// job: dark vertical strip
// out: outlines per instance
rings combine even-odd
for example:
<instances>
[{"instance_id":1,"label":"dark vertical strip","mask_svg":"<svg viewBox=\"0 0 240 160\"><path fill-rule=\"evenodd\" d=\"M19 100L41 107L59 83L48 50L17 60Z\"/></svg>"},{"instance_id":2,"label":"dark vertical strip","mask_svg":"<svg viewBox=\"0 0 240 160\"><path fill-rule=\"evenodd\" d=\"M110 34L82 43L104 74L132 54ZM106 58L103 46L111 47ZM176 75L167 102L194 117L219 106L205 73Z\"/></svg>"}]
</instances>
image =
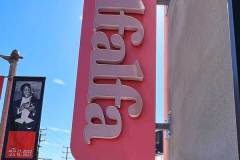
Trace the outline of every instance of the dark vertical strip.
<instances>
[{"instance_id":1,"label":"dark vertical strip","mask_svg":"<svg viewBox=\"0 0 240 160\"><path fill-rule=\"evenodd\" d=\"M2 76L0 76L0 98L1 100L2 87L3 87L4 77Z\"/></svg>"},{"instance_id":2,"label":"dark vertical strip","mask_svg":"<svg viewBox=\"0 0 240 160\"><path fill-rule=\"evenodd\" d=\"M234 89L236 113L237 132L238 140L238 152L240 156L240 103L239 96L240 90L239 86L240 74L239 68L240 69L240 25L240 10L239 12L240 5L240 1L238 0L228 0L229 21L230 25L230 29L231 47L232 61L233 69Z\"/></svg>"}]
</instances>

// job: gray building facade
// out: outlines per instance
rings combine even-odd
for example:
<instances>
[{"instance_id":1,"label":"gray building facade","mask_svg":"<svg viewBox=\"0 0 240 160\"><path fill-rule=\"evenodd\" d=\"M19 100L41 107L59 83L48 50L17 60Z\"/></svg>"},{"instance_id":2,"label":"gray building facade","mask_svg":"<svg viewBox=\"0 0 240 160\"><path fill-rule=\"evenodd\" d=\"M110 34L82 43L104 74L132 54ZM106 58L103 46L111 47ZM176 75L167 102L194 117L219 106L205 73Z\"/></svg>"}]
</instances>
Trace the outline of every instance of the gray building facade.
<instances>
[{"instance_id":1,"label":"gray building facade","mask_svg":"<svg viewBox=\"0 0 240 160\"><path fill-rule=\"evenodd\" d=\"M227 0L171 0L167 10L168 22L168 60L169 106L172 112L171 131L171 136L169 140L170 145L169 152L170 160L239 160L238 149L237 129L236 116L236 108L234 92L233 65L231 52L230 27L229 22L228 5Z\"/></svg>"}]
</instances>

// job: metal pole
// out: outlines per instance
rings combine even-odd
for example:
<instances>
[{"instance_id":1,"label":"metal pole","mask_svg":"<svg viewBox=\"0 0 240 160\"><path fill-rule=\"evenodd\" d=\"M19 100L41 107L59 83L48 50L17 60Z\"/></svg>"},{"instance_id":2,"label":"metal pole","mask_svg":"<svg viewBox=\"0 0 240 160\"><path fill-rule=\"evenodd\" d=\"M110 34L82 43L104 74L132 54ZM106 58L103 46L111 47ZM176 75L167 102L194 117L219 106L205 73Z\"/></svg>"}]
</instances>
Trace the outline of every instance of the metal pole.
<instances>
[{"instance_id":1,"label":"metal pole","mask_svg":"<svg viewBox=\"0 0 240 160\"><path fill-rule=\"evenodd\" d=\"M68 159L68 148L67 146L66 158L66 160Z\"/></svg>"},{"instance_id":2,"label":"metal pole","mask_svg":"<svg viewBox=\"0 0 240 160\"><path fill-rule=\"evenodd\" d=\"M62 157L63 159L68 160L70 158L68 158L70 153L71 153L70 149L69 151L70 147L64 147L64 146L62 147L66 149L66 152L61 152L67 155L64 156L66 157Z\"/></svg>"},{"instance_id":3,"label":"metal pole","mask_svg":"<svg viewBox=\"0 0 240 160\"><path fill-rule=\"evenodd\" d=\"M37 152L37 159L39 159L39 151L41 146L42 148L41 143L42 142L44 142L46 140L41 138L44 137L46 137L46 133L44 134L42 134L44 133L42 132L47 130L47 128L44 129L40 129L39 138L38 139Z\"/></svg>"},{"instance_id":4,"label":"metal pole","mask_svg":"<svg viewBox=\"0 0 240 160\"><path fill-rule=\"evenodd\" d=\"M9 62L10 66L8 77L7 85L6 90L4 102L3 108L2 112L1 123L0 147L0 156L2 156L2 152L4 140L6 127L7 120L9 108L9 105L11 96L11 92L12 88L13 78L16 74L17 62L18 64L19 59L20 59L24 58L20 56L18 51L17 50L13 50L10 56L6 56L0 55L0 57Z\"/></svg>"}]
</instances>

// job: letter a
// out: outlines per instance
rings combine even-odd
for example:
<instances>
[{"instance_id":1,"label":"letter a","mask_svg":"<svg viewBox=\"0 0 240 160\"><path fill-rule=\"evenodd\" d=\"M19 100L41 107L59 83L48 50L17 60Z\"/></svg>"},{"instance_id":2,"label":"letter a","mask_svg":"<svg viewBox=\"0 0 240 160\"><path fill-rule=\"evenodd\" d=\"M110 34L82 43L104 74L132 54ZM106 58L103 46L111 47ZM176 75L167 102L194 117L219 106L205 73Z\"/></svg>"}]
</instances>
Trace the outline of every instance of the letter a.
<instances>
[{"instance_id":1,"label":"letter a","mask_svg":"<svg viewBox=\"0 0 240 160\"><path fill-rule=\"evenodd\" d=\"M91 139L96 138L108 139L112 139L116 138L120 135L122 128L122 123L121 116L117 108L113 106L111 106L107 107L106 112L106 116L111 119L116 121L116 124L111 125L107 125L106 122L102 109L98 104L92 103L90 105L89 103L86 109L85 117L88 124L85 126L84 131L84 137L85 141L87 144L91 144ZM101 121L101 124L96 124L92 122L95 117Z\"/></svg>"}]
</instances>

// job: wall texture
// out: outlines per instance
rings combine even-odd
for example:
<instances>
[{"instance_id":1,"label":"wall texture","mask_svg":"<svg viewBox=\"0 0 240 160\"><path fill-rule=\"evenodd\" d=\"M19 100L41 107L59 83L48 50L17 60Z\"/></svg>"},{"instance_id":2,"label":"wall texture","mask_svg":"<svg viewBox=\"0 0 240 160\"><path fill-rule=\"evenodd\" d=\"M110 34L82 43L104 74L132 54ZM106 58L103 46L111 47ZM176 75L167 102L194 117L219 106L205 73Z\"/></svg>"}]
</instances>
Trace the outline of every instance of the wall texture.
<instances>
[{"instance_id":1,"label":"wall texture","mask_svg":"<svg viewBox=\"0 0 240 160\"><path fill-rule=\"evenodd\" d=\"M168 31L169 37L169 80L170 104L173 112L172 129L172 135L170 139L170 160L238 160L236 123L232 71L230 47L227 8L227 4L226 0L171 0L168 11L169 25Z\"/></svg>"}]
</instances>

